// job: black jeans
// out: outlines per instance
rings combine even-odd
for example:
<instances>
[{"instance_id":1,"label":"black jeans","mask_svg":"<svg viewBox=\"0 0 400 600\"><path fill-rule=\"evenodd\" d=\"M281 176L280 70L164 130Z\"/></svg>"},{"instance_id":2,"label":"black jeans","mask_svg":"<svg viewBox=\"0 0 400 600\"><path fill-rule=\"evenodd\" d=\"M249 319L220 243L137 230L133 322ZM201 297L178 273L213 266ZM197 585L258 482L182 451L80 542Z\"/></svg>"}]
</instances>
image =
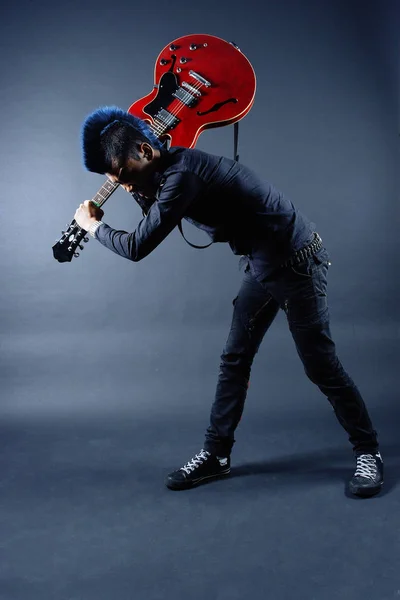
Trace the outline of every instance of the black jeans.
<instances>
[{"instance_id":1,"label":"black jeans","mask_svg":"<svg viewBox=\"0 0 400 600\"><path fill-rule=\"evenodd\" d=\"M253 278L247 266L239 293L233 301L234 308L230 332L222 354L215 398L211 411L210 424L206 432L204 449L221 456L229 456L234 442L234 432L241 418L248 389L251 367L262 340L278 312L279 308L285 311L291 333L306 374L329 400L340 423L346 431L355 454L362 451L373 452L380 450L376 432L373 428L367 409L358 389L339 361L330 331L327 295L327 274L329 267L329 254L323 246L317 253L295 266L281 267L260 283Z\"/></svg>"}]
</instances>

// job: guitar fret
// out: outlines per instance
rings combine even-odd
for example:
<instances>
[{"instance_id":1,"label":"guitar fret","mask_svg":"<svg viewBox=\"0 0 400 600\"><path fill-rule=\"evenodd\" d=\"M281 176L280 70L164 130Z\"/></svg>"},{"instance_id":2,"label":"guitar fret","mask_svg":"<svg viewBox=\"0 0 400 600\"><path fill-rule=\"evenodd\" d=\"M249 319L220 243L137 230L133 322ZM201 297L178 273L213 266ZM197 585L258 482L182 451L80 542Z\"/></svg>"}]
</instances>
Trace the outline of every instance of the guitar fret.
<instances>
[{"instance_id":1,"label":"guitar fret","mask_svg":"<svg viewBox=\"0 0 400 600\"><path fill-rule=\"evenodd\" d=\"M119 184L114 183L107 179L100 188L95 195L92 200L95 203L99 206L102 206L106 201L112 194L119 185Z\"/></svg>"}]
</instances>

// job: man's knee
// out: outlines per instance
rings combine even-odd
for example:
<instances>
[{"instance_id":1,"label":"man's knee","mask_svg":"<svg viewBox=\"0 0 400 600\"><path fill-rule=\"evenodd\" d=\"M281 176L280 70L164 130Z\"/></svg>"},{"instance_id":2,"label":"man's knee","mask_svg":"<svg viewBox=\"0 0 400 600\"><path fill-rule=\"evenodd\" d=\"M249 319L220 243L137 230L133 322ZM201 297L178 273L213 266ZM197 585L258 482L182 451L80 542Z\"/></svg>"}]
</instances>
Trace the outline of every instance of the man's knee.
<instances>
[{"instance_id":1,"label":"man's knee","mask_svg":"<svg viewBox=\"0 0 400 600\"><path fill-rule=\"evenodd\" d=\"M228 371L231 373L238 373L242 376L249 377L251 367L252 363L252 358L245 349L239 350L230 349L226 348L222 353L220 359L221 359L220 366L220 372L224 371Z\"/></svg>"},{"instance_id":2,"label":"man's knee","mask_svg":"<svg viewBox=\"0 0 400 600\"><path fill-rule=\"evenodd\" d=\"M326 388L333 388L337 387L350 386L354 385L353 381L344 369L336 354L332 355L327 355L321 354L314 357L310 356L306 361L303 360L304 371L309 379L318 386Z\"/></svg>"}]
</instances>

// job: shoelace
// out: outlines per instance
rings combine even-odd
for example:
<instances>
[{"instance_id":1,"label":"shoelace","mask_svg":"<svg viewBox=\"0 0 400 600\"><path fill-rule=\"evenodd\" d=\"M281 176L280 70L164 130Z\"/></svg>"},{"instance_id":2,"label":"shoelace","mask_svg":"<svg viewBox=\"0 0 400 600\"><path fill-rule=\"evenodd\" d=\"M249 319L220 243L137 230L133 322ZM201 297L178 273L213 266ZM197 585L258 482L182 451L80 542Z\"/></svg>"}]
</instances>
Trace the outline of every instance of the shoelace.
<instances>
[{"instance_id":1,"label":"shoelace","mask_svg":"<svg viewBox=\"0 0 400 600\"><path fill-rule=\"evenodd\" d=\"M190 460L187 464L183 466L180 470L183 470L188 474L203 463L204 460L205 462L208 458L208 455L206 451L202 449L199 454L196 454L195 457Z\"/></svg>"},{"instance_id":2,"label":"shoelace","mask_svg":"<svg viewBox=\"0 0 400 600\"><path fill-rule=\"evenodd\" d=\"M374 479L377 473L376 460L372 454L364 454L357 456L357 467L354 475L357 476L368 477Z\"/></svg>"}]
</instances>

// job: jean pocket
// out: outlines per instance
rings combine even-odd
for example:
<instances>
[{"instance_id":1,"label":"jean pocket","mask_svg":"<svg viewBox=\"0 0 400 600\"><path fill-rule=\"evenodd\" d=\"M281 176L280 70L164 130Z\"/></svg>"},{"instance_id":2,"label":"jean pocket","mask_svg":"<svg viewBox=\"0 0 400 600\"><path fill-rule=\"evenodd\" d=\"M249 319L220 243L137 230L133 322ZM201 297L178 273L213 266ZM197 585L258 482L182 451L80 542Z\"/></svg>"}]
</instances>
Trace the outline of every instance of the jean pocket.
<instances>
[{"instance_id":1,"label":"jean pocket","mask_svg":"<svg viewBox=\"0 0 400 600\"><path fill-rule=\"evenodd\" d=\"M330 257L328 252L324 247L317 252L317 253L312 256L314 263L318 266L322 264L323 264L327 267L331 266Z\"/></svg>"},{"instance_id":2,"label":"jean pocket","mask_svg":"<svg viewBox=\"0 0 400 600\"><path fill-rule=\"evenodd\" d=\"M293 265L290 266L290 268L291 272L297 276L308 279L311 279L313 275L313 271L312 264L309 257L300 263Z\"/></svg>"}]
</instances>

